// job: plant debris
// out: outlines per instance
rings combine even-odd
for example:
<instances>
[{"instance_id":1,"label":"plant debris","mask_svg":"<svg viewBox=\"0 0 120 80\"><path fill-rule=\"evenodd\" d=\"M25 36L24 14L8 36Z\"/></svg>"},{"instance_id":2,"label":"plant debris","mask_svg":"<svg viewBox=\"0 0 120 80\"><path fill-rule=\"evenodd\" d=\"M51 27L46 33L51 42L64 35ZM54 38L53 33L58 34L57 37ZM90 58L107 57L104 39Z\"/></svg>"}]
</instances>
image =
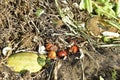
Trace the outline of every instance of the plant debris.
<instances>
[{"instance_id":1,"label":"plant debris","mask_svg":"<svg viewBox=\"0 0 120 80\"><path fill-rule=\"evenodd\" d=\"M58 80L101 80L113 80L111 79L120 80L120 48L120 16L119 18L120 12L120 0L1 0L0 3L0 80Z\"/></svg>"}]
</instances>

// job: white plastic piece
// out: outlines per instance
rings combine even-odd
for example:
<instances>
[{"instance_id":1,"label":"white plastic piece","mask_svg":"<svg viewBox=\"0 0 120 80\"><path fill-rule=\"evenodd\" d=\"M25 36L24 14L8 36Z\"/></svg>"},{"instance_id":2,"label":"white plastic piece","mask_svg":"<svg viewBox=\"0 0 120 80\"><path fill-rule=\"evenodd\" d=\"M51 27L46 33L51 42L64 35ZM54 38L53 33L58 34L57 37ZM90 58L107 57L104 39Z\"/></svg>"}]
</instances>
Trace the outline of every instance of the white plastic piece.
<instances>
[{"instance_id":1,"label":"white plastic piece","mask_svg":"<svg viewBox=\"0 0 120 80\"><path fill-rule=\"evenodd\" d=\"M43 46L39 45L38 52L40 54L46 54L45 47L46 46Z\"/></svg>"},{"instance_id":2,"label":"white plastic piece","mask_svg":"<svg viewBox=\"0 0 120 80\"><path fill-rule=\"evenodd\" d=\"M110 37L120 37L120 34L118 33L106 31L105 30L102 34L103 36Z\"/></svg>"},{"instance_id":3,"label":"white plastic piece","mask_svg":"<svg viewBox=\"0 0 120 80\"><path fill-rule=\"evenodd\" d=\"M79 49L81 54L80 58L81 60L84 56L83 50L81 49Z\"/></svg>"},{"instance_id":4,"label":"white plastic piece","mask_svg":"<svg viewBox=\"0 0 120 80\"><path fill-rule=\"evenodd\" d=\"M13 49L10 47L5 47L4 49L3 47L2 53L5 57L6 56L8 52L9 51Z\"/></svg>"}]
</instances>

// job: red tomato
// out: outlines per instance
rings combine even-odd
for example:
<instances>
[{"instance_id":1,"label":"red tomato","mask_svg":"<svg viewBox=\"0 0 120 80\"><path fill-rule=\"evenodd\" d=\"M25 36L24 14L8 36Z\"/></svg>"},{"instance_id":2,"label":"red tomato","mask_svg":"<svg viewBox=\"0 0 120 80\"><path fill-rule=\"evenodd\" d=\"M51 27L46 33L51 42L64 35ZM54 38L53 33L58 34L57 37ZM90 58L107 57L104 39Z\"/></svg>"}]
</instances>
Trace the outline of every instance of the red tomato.
<instances>
[{"instance_id":1,"label":"red tomato","mask_svg":"<svg viewBox=\"0 0 120 80\"><path fill-rule=\"evenodd\" d=\"M70 50L69 51L73 53L77 53L79 49L78 46L74 45L70 48Z\"/></svg>"},{"instance_id":2,"label":"red tomato","mask_svg":"<svg viewBox=\"0 0 120 80\"><path fill-rule=\"evenodd\" d=\"M63 50L62 50L58 52L57 53L58 57L61 57L59 58L67 56L67 52Z\"/></svg>"}]
</instances>

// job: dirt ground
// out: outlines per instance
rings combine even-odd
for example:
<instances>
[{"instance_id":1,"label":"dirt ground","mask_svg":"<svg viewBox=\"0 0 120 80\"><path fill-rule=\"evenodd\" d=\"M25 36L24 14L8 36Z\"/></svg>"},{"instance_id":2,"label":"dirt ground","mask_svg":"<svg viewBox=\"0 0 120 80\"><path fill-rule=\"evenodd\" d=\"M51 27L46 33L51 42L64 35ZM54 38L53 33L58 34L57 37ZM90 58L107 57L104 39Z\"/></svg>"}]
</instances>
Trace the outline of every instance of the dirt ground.
<instances>
[{"instance_id":1,"label":"dirt ground","mask_svg":"<svg viewBox=\"0 0 120 80\"><path fill-rule=\"evenodd\" d=\"M66 33L71 33L71 32L67 26L62 22L55 4L54 0L0 0L0 63L0 80L99 80L100 76L104 78L106 80L114 80L116 77L116 80L120 80L120 47L108 47L104 48L98 47L95 46L90 44L85 38L78 34L79 35L66 35ZM26 72L22 74L14 72L10 68L6 66L6 61L2 60L6 58L5 57L2 53L3 48L8 47L8 46L13 48L13 54L17 52L22 50L27 51L34 51L38 52L38 48L39 44L45 45L48 42L50 42L57 45L61 50L67 48L67 47L70 43L69 39L70 40L75 40L77 45L80 46L80 50L77 54L73 55L69 54L66 59L58 59L54 61L53 60L49 66L45 66L43 69L38 72L34 73L29 73L29 71ZM80 21L87 22L90 16L84 11L78 12L80 11L74 10L75 15L75 19ZM39 17L38 18L35 14L36 10L38 9L40 8L44 9L45 12ZM74 2L80 3L79 2L79 0L70 0L70 4ZM79 58L83 52L85 56L81 59L79 59ZM61 4L61 6L66 6L62 4ZM114 76L112 76L116 73L118 73ZM80 45L85 44L82 46Z\"/></svg>"}]
</instances>

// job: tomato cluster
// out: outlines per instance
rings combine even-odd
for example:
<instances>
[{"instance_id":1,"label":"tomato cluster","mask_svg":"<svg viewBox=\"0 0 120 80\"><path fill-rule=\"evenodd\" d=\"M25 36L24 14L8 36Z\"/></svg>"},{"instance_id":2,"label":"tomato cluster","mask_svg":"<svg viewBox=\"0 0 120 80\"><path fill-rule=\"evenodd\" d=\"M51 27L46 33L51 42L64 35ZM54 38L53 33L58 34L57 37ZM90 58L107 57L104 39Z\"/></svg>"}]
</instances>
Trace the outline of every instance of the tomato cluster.
<instances>
[{"instance_id":1,"label":"tomato cluster","mask_svg":"<svg viewBox=\"0 0 120 80\"><path fill-rule=\"evenodd\" d=\"M65 57L69 54L67 53L75 54L79 51L79 47L76 45L71 45L73 46L66 48L68 49L58 50L58 47L55 45L51 43L47 43L45 47L46 47L46 49L48 52L48 58L53 59L58 58L56 57L61 58Z\"/></svg>"}]
</instances>

